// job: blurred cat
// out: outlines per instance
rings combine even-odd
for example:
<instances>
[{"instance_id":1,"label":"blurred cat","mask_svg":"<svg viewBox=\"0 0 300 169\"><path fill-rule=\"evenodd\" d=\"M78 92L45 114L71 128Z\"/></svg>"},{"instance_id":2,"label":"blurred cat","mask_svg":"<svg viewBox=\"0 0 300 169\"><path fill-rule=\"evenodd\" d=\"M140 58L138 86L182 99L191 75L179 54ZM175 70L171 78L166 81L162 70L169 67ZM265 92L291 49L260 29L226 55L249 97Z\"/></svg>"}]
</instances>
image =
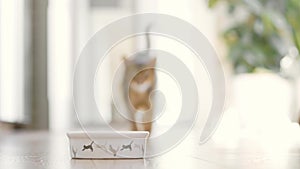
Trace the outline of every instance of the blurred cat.
<instances>
[{"instance_id":1,"label":"blurred cat","mask_svg":"<svg viewBox=\"0 0 300 169\"><path fill-rule=\"evenodd\" d=\"M124 90L125 98L128 109L129 116L131 117L132 123L132 130L151 131L152 125L153 109L154 105L150 104L153 103L150 97L151 92L154 90L156 83L156 76L155 72L156 58L151 56L150 55L149 51L151 47L149 32L151 25L148 25L146 29L146 47L148 51L143 52L133 58L127 59L129 58L124 57L125 66L124 85L123 84Z\"/></svg>"},{"instance_id":2,"label":"blurred cat","mask_svg":"<svg viewBox=\"0 0 300 169\"><path fill-rule=\"evenodd\" d=\"M153 105L151 105L151 100L150 95L155 87L156 81L156 76L154 68L156 64L156 58L151 58L148 56L141 56L131 59L124 58L125 66L124 87L125 99L127 102L129 113L131 119L138 122L132 122L132 130L137 130L148 131L150 132L152 127ZM142 57L147 57L148 60L140 61ZM143 123L137 123L141 121Z\"/></svg>"}]
</instances>

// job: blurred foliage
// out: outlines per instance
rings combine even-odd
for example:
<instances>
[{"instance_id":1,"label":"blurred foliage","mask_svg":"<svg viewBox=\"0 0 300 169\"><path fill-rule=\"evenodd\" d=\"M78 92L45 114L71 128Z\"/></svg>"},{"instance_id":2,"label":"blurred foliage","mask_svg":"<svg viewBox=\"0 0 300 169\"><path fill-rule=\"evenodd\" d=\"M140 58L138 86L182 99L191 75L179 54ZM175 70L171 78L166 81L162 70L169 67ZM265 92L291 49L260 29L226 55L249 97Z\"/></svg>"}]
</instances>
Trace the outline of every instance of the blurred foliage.
<instances>
[{"instance_id":1,"label":"blurred foliage","mask_svg":"<svg viewBox=\"0 0 300 169\"><path fill-rule=\"evenodd\" d=\"M223 33L224 40L229 49L228 54L228 58L232 63L236 73L251 72L258 68L264 68L276 72L280 70L280 59L287 54L289 47L294 46L300 51L300 0L209 0L208 3L209 7L213 8L220 3L224 3L226 6L227 12L230 17L234 21Z\"/></svg>"}]
</instances>

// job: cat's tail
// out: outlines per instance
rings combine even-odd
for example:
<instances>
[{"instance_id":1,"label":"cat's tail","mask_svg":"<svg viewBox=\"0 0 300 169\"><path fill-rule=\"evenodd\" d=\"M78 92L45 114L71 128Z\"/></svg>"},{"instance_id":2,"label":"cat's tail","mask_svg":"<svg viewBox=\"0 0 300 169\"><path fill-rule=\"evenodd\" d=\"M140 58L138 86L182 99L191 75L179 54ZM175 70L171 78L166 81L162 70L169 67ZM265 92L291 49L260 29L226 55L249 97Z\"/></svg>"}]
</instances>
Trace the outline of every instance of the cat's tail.
<instances>
[{"instance_id":1,"label":"cat's tail","mask_svg":"<svg viewBox=\"0 0 300 169\"><path fill-rule=\"evenodd\" d=\"M149 34L152 25L150 23L146 28L146 37L147 49L150 49L151 47L150 34L150 32Z\"/></svg>"}]
</instances>

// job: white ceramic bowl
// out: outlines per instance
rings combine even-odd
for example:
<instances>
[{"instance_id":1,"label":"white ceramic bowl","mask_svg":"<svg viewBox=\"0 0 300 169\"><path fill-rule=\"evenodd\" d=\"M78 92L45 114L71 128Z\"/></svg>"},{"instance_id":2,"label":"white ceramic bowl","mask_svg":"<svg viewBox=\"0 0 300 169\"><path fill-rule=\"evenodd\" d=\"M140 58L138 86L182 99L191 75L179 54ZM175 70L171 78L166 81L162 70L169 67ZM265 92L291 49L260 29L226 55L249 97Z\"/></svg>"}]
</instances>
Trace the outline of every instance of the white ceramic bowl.
<instances>
[{"instance_id":1,"label":"white ceramic bowl","mask_svg":"<svg viewBox=\"0 0 300 169\"><path fill-rule=\"evenodd\" d=\"M149 132L143 131L122 131L118 132L73 132L67 133L70 143L70 152L72 158L87 158L92 159L97 158L101 159L110 158L144 158L146 151L146 145L147 139L149 135Z\"/></svg>"}]
</instances>

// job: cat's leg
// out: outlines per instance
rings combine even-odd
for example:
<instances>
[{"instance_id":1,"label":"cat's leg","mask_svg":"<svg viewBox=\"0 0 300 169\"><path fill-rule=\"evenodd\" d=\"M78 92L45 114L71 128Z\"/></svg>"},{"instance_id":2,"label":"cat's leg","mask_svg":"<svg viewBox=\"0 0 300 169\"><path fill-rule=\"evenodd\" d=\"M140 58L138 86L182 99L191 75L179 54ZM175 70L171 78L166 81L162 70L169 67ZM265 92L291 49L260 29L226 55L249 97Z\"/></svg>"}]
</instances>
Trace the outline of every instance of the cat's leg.
<instances>
[{"instance_id":1,"label":"cat's leg","mask_svg":"<svg viewBox=\"0 0 300 169\"><path fill-rule=\"evenodd\" d=\"M130 120L129 118L130 126L130 130L135 131L137 131L137 125L135 121L134 113L130 113Z\"/></svg>"},{"instance_id":2,"label":"cat's leg","mask_svg":"<svg viewBox=\"0 0 300 169\"><path fill-rule=\"evenodd\" d=\"M135 120L138 121L134 124L136 124L136 129L139 131L147 131L151 132L152 126L152 111L149 112L139 111L135 113Z\"/></svg>"},{"instance_id":3,"label":"cat's leg","mask_svg":"<svg viewBox=\"0 0 300 169\"><path fill-rule=\"evenodd\" d=\"M127 117L124 118L125 122L126 120L126 125L125 125L127 130L136 131L137 131L137 128L135 122L135 118L134 113L135 115L134 111L133 111L129 109L127 111Z\"/></svg>"},{"instance_id":4,"label":"cat's leg","mask_svg":"<svg viewBox=\"0 0 300 169\"><path fill-rule=\"evenodd\" d=\"M149 110L151 111L146 112L145 117L145 121L148 123L144 123L144 129L147 131L151 132L152 128L153 118L153 110Z\"/></svg>"},{"instance_id":5,"label":"cat's leg","mask_svg":"<svg viewBox=\"0 0 300 169\"><path fill-rule=\"evenodd\" d=\"M150 123L136 123L136 129L139 131L147 131L151 132L152 126L152 122L148 122Z\"/></svg>"},{"instance_id":6,"label":"cat's leg","mask_svg":"<svg viewBox=\"0 0 300 169\"><path fill-rule=\"evenodd\" d=\"M145 113L147 113L141 110L137 110L139 111L135 112L134 117L136 122L135 123L136 129L139 131L145 131L145 130L144 126L145 127L143 122L145 121Z\"/></svg>"},{"instance_id":7,"label":"cat's leg","mask_svg":"<svg viewBox=\"0 0 300 169\"><path fill-rule=\"evenodd\" d=\"M150 123L144 123L144 130L147 131L151 132L152 128L152 122L148 122Z\"/></svg>"},{"instance_id":8,"label":"cat's leg","mask_svg":"<svg viewBox=\"0 0 300 169\"><path fill-rule=\"evenodd\" d=\"M131 122L131 130L134 131L138 131L137 127L137 123L135 122Z\"/></svg>"}]
</instances>

